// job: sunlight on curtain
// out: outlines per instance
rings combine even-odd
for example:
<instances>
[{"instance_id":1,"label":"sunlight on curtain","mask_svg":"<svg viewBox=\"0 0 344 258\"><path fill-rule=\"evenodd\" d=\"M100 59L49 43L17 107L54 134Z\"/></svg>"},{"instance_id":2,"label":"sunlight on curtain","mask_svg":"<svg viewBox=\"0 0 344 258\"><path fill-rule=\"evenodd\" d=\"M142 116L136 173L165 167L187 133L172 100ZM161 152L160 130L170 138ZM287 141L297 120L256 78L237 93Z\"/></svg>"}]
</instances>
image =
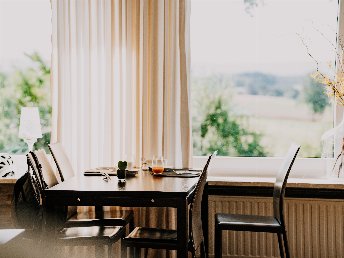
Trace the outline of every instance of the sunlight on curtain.
<instances>
[{"instance_id":1,"label":"sunlight on curtain","mask_svg":"<svg viewBox=\"0 0 344 258\"><path fill-rule=\"evenodd\" d=\"M101 165L113 165L126 155L134 155L138 165L141 158L151 159L155 155L164 155L172 166L189 167L191 158L191 131L189 109L189 100L190 96L188 79L189 67L189 14L189 2L184 0L176 1L119 0L79 1L56 0L52 2L53 14L53 66L52 70L53 110L53 130L52 141L60 141L70 156L76 171L81 171L88 168Z\"/></svg>"}]
</instances>

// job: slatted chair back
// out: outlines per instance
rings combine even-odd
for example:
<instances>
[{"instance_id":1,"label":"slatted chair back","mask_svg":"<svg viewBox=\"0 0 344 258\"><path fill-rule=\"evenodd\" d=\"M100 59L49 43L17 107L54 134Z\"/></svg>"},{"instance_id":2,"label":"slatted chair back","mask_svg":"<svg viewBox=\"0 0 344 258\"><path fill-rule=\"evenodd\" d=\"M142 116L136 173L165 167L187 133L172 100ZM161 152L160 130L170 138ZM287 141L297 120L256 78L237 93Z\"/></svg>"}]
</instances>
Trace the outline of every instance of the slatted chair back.
<instances>
[{"instance_id":1,"label":"slatted chair back","mask_svg":"<svg viewBox=\"0 0 344 258\"><path fill-rule=\"evenodd\" d=\"M32 176L33 184L34 184L33 186L39 191L39 195L41 195L43 191L43 190L47 188L47 185L44 180L41 171L37 165L38 163L37 158L34 152L31 151L27 154L29 165L31 168L31 170L30 175Z\"/></svg>"},{"instance_id":2,"label":"slatted chair back","mask_svg":"<svg viewBox=\"0 0 344 258\"><path fill-rule=\"evenodd\" d=\"M58 170L61 181L63 181L69 178L74 177L75 174L69 159L61 143L54 143L48 145L56 165Z\"/></svg>"},{"instance_id":3,"label":"slatted chair back","mask_svg":"<svg viewBox=\"0 0 344 258\"><path fill-rule=\"evenodd\" d=\"M38 163L41 167L42 178L48 188L49 188L56 185L58 182L57 178L49 161L46 154L45 150L41 149L34 152L34 153L36 156Z\"/></svg>"},{"instance_id":4,"label":"slatted chair back","mask_svg":"<svg viewBox=\"0 0 344 258\"><path fill-rule=\"evenodd\" d=\"M31 185L34 191L34 196L38 204L42 203L41 202L41 193L42 185L41 185L36 166L33 158L30 152L26 155L27 156L27 160L28 168L29 179L31 183Z\"/></svg>"},{"instance_id":5,"label":"slatted chair back","mask_svg":"<svg viewBox=\"0 0 344 258\"><path fill-rule=\"evenodd\" d=\"M276 180L274 185L273 194L273 207L274 217L282 224L280 225L284 225L283 208L284 210L284 200L285 190L287 182L290 172L300 148L300 146L295 144L292 144L289 149L280 167L276 176Z\"/></svg>"},{"instance_id":6,"label":"slatted chair back","mask_svg":"<svg viewBox=\"0 0 344 258\"><path fill-rule=\"evenodd\" d=\"M35 168L34 173L39 175L41 183L41 184L36 186L40 191L40 198L41 196L40 204L42 208L45 204L44 196L45 197L44 191L49 188L49 187L47 183L44 178L42 168L43 167L40 161L35 152L30 152L29 154L31 159L32 167ZM55 212L56 212L58 220L56 222L61 224L61 225L66 221L67 215L67 211L66 207L60 207L56 206Z\"/></svg>"},{"instance_id":7,"label":"slatted chair back","mask_svg":"<svg viewBox=\"0 0 344 258\"><path fill-rule=\"evenodd\" d=\"M196 250L195 251L200 247L204 240L202 225L201 214L201 207L203 192L206 183L208 167L213 156L216 155L216 151L215 153L209 156L206 164L201 174L196 186L194 193L193 199L191 203L190 210L190 222L189 224L191 225L190 236L191 243L193 246L193 250Z\"/></svg>"}]
</instances>

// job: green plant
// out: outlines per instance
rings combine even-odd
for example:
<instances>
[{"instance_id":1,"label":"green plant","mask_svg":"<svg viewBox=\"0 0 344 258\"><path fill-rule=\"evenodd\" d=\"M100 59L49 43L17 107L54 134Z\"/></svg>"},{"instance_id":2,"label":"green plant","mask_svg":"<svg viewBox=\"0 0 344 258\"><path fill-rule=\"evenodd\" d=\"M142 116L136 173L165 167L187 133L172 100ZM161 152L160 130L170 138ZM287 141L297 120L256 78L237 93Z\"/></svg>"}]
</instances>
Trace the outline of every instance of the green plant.
<instances>
[{"instance_id":1,"label":"green plant","mask_svg":"<svg viewBox=\"0 0 344 258\"><path fill-rule=\"evenodd\" d=\"M205 117L200 126L201 148L202 155L218 150L218 155L227 156L267 156L266 152L260 143L261 137L259 133L247 129L239 120L239 118L228 112L226 108L224 107L222 98L220 97L210 102L209 110L206 114Z\"/></svg>"},{"instance_id":2,"label":"green plant","mask_svg":"<svg viewBox=\"0 0 344 258\"><path fill-rule=\"evenodd\" d=\"M309 105L312 110L314 114L322 114L327 106L329 106L329 100L326 94L325 95L325 90L321 83L314 80L313 78L309 77L306 82L304 86L305 102Z\"/></svg>"},{"instance_id":3,"label":"green plant","mask_svg":"<svg viewBox=\"0 0 344 258\"><path fill-rule=\"evenodd\" d=\"M126 170L127 166L127 161L118 161L118 169L121 170Z\"/></svg>"}]
</instances>

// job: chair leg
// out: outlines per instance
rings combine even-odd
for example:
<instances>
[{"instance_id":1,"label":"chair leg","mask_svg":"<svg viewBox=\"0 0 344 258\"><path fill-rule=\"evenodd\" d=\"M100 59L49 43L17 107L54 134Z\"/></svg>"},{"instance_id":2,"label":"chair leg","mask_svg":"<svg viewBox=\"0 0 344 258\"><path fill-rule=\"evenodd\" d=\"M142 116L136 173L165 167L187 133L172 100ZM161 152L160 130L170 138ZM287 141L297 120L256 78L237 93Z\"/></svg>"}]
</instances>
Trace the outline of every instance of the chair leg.
<instances>
[{"instance_id":1,"label":"chair leg","mask_svg":"<svg viewBox=\"0 0 344 258\"><path fill-rule=\"evenodd\" d=\"M132 247L131 249L133 256L132 257L136 258L140 258L141 256L141 249L140 248Z\"/></svg>"},{"instance_id":2,"label":"chair leg","mask_svg":"<svg viewBox=\"0 0 344 258\"><path fill-rule=\"evenodd\" d=\"M133 231L135 227L134 222L134 218L132 218L129 222L129 233Z\"/></svg>"},{"instance_id":3,"label":"chair leg","mask_svg":"<svg viewBox=\"0 0 344 258\"><path fill-rule=\"evenodd\" d=\"M196 258L196 252L194 248L192 248L190 249L192 257L192 258Z\"/></svg>"},{"instance_id":4,"label":"chair leg","mask_svg":"<svg viewBox=\"0 0 344 258\"><path fill-rule=\"evenodd\" d=\"M286 231L284 229L283 234L284 248L286 256L286 258L290 258L289 248L288 243Z\"/></svg>"},{"instance_id":5,"label":"chair leg","mask_svg":"<svg viewBox=\"0 0 344 258\"><path fill-rule=\"evenodd\" d=\"M127 249L126 245L124 245L121 241L121 258L127 258Z\"/></svg>"},{"instance_id":6,"label":"chair leg","mask_svg":"<svg viewBox=\"0 0 344 258\"><path fill-rule=\"evenodd\" d=\"M205 244L204 239L201 243L201 249L200 250L201 254L201 258L207 258L206 247L205 249Z\"/></svg>"},{"instance_id":7,"label":"chair leg","mask_svg":"<svg viewBox=\"0 0 344 258\"><path fill-rule=\"evenodd\" d=\"M215 246L214 244L215 250L215 258L221 258L222 256L222 230L217 226L215 226Z\"/></svg>"},{"instance_id":8,"label":"chair leg","mask_svg":"<svg viewBox=\"0 0 344 258\"><path fill-rule=\"evenodd\" d=\"M282 238L282 234L281 233L277 233L278 237L278 242L279 246L280 256L282 258L284 258L284 247Z\"/></svg>"}]
</instances>

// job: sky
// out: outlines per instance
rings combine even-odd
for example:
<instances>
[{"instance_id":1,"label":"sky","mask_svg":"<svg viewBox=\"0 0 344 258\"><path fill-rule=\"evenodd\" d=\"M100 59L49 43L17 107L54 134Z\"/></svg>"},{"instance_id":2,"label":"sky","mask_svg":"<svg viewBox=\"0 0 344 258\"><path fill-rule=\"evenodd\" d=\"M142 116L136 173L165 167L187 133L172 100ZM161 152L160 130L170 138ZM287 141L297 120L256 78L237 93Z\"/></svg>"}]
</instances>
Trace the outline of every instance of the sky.
<instances>
[{"instance_id":1,"label":"sky","mask_svg":"<svg viewBox=\"0 0 344 258\"><path fill-rule=\"evenodd\" d=\"M286 75L303 74L314 68L314 62L309 58L306 48L302 45L301 37L305 41L313 55L320 61L326 61L326 67L328 61L333 60L334 56L329 43L321 34L325 34L328 39L335 42L337 25L337 1L333 0L257 0L259 6L251 10L251 14L245 11L244 0L192 0L191 13L191 57L193 68L204 66L221 71L230 71L234 73L250 70Z\"/></svg>"},{"instance_id":2,"label":"sky","mask_svg":"<svg viewBox=\"0 0 344 258\"><path fill-rule=\"evenodd\" d=\"M51 50L51 9L49 0L0 0L0 71L6 71L11 69L14 67L23 67L29 62L24 53L30 54L34 51L38 51L45 60L50 60Z\"/></svg>"},{"instance_id":3,"label":"sky","mask_svg":"<svg viewBox=\"0 0 344 258\"><path fill-rule=\"evenodd\" d=\"M325 34L328 39L335 40L335 34L337 23L337 0L257 0L260 6L252 10L251 15L245 11L244 0L191 0L191 57L193 70L199 67L210 67L219 71L229 71L234 73L251 70L284 75L302 74L314 70L315 64L309 57L306 50L301 41L300 35L308 45L313 55L320 61L326 61L326 67L329 60L333 60L334 57L328 42L320 34L317 30ZM0 71L27 65L28 59L23 55L38 50L45 60L50 60L51 46L51 9L49 0L0 0Z\"/></svg>"}]
</instances>

